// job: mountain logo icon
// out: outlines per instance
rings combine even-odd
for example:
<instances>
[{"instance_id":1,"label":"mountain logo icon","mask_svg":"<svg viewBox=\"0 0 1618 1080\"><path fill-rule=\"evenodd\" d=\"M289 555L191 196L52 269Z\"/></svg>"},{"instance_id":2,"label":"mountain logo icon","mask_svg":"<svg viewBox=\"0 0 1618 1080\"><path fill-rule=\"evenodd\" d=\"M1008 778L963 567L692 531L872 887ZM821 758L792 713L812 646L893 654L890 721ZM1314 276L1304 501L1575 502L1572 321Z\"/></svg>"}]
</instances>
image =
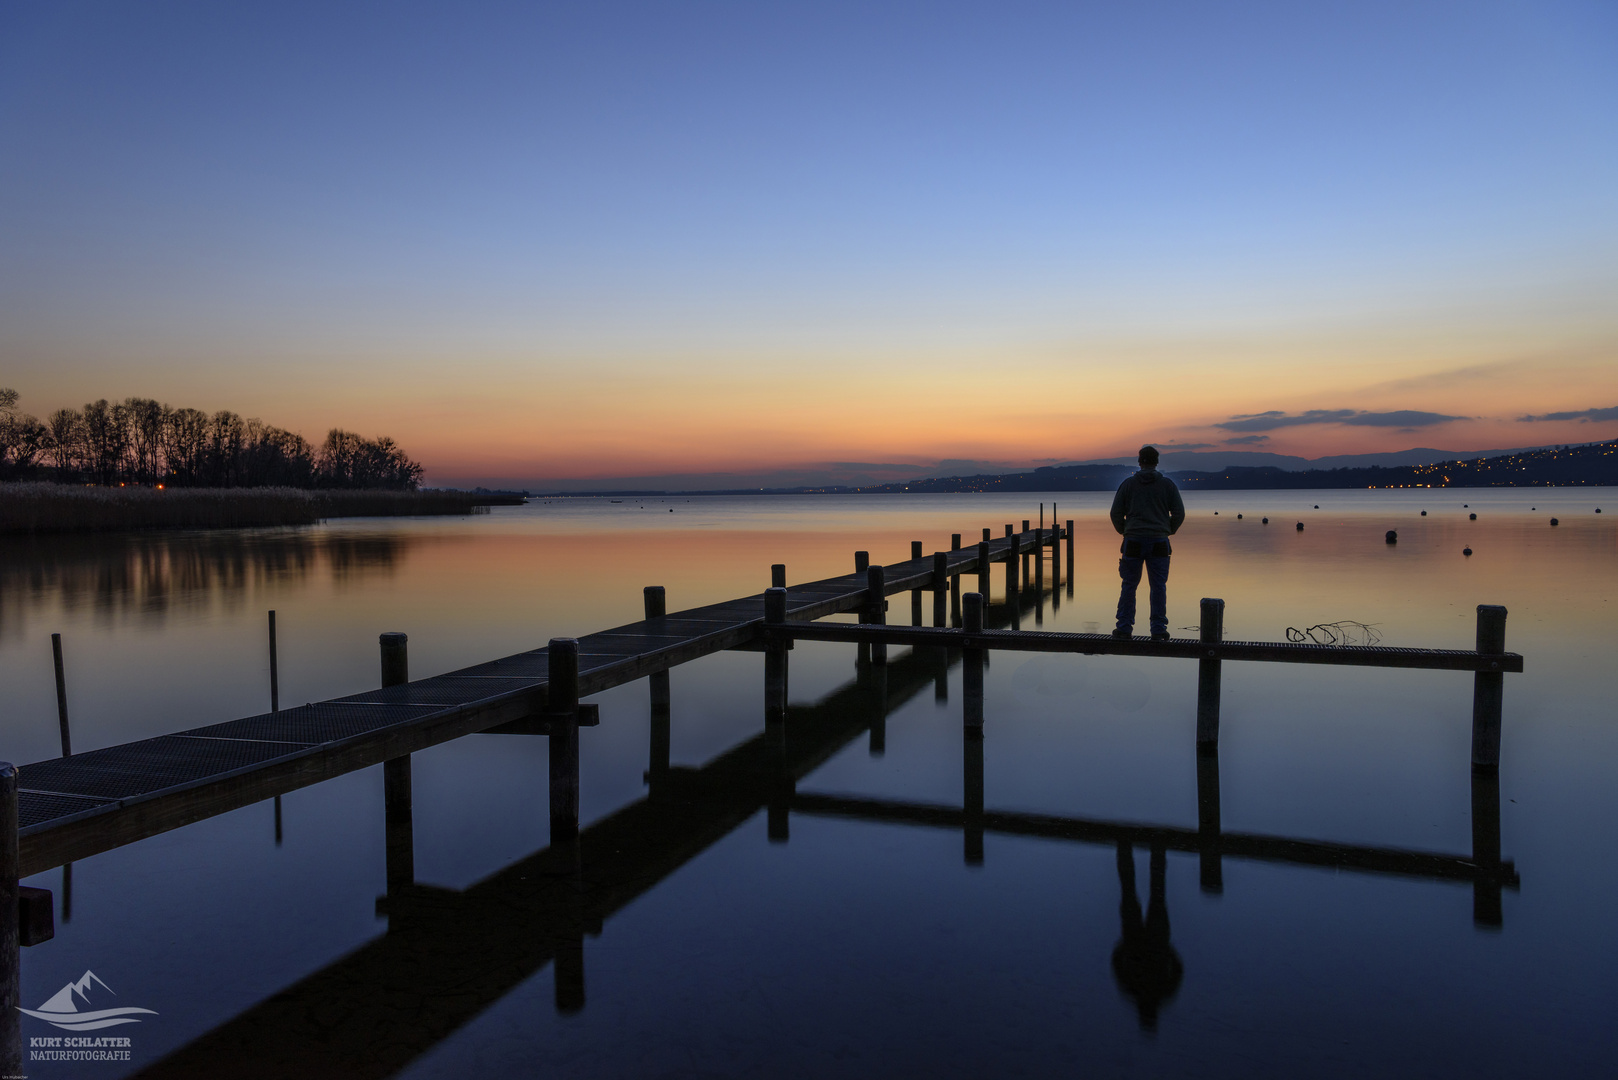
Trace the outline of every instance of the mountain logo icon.
<instances>
[{"instance_id":1,"label":"mountain logo icon","mask_svg":"<svg viewBox=\"0 0 1618 1080\"><path fill-rule=\"evenodd\" d=\"M46 1021L61 1029L72 1031L90 1031L124 1024L137 1023L136 1014L158 1015L154 1010L132 1007L79 1011L79 1000L87 1005L91 1004L88 993L93 984L111 994L115 993L92 971L87 970L80 978L69 983L35 1010L17 1009L26 1015Z\"/></svg>"}]
</instances>

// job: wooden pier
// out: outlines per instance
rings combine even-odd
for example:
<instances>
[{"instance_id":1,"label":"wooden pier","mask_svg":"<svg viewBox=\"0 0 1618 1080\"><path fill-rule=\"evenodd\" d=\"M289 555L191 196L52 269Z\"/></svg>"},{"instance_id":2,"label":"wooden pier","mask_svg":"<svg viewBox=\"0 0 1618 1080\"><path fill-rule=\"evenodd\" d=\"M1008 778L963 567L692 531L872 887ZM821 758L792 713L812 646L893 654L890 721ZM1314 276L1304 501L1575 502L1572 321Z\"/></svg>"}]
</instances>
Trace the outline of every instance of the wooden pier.
<instances>
[{"instance_id":1,"label":"wooden pier","mask_svg":"<svg viewBox=\"0 0 1618 1080\"><path fill-rule=\"evenodd\" d=\"M784 566L772 567L771 588L749 597L668 614L662 589L648 588L644 620L429 678L409 681L405 635L383 634L379 689L26 765L0 786L0 927L17 928L17 880L24 877L366 767L385 763L390 885L410 882L410 753L484 730L549 736L552 851L579 855L578 772L580 728L599 722L594 708L580 699L638 679L648 678L653 708L652 793L684 786L686 770L668 768L668 669L729 648L764 651L765 744L791 747L800 710L788 706L788 652L796 639L856 643L882 706L861 723L878 753L891 689L888 646L911 646L916 663L963 663L963 734L969 747L965 807L962 811L798 796L774 766L770 784L748 783L723 832L766 804L773 836L792 811L963 828L969 860L980 858L985 829L1198 850L1216 867L1219 857L1266 857L1484 882L1478 921L1497 924L1499 887L1516 879L1498 856L1498 766L1503 674L1522 671L1522 657L1504 650L1504 608L1481 606L1476 650L1344 647L1222 640L1223 602L1203 600L1200 638L1155 641L1021 629L1027 615L1041 622L1048 560L1051 603L1059 604L1064 552L1070 582L1074 558L1071 520L1065 528L1022 528L963 547L958 533L950 549L881 567L857 552L853 574L787 587ZM1494 854L1470 860L1285 841L1224 836L1204 822L1193 832L993 816L982 809L983 667L988 650L1117 654L1198 661L1197 750L1212 766L1216 807L1220 667L1225 661L1343 664L1474 672L1474 801L1494 783ZM1007 600L991 619L985 604L993 565L1003 565ZM911 592L911 626L887 625L888 596ZM15 993L17 936L0 931L0 963ZM800 778L843 743L830 738L786 772ZM932 626L923 625L926 593L932 593ZM853 613L859 623L815 621ZM1204 887L1217 887L1218 874L1204 874ZM970 769L976 742L976 799Z\"/></svg>"},{"instance_id":2,"label":"wooden pier","mask_svg":"<svg viewBox=\"0 0 1618 1080\"><path fill-rule=\"evenodd\" d=\"M143 1080L229 1074L244 1079L333 1074L377 1080L393 1075L549 966L553 969L555 1009L574 1013L586 1005L585 939L606 933L611 918L763 811L768 843L790 843L792 817L822 817L960 831L966 863L982 863L984 833L1117 847L1197 853L1203 891L1223 891L1222 862L1232 859L1402 877L1472 887L1476 922L1497 926L1500 893L1520 887L1515 866L1499 856L1497 796L1490 802L1490 777L1474 775L1474 851L1455 855L1221 831L1217 758L1198 757L1198 822L1194 828L997 811L982 806L984 755L965 755L960 808L802 792L799 786L833 755L881 730L889 716L923 693L947 692L948 673L962 661L959 653L925 648L903 653L884 667L857 660L855 678L817 702L790 705L785 718L699 767L672 766L653 726L645 797L582 829L577 839L542 849L459 891L421 885L390 872L387 895L376 901L388 920L386 933L285 988L137 1074ZM1015 604L993 604L984 619L993 628L1032 616L1042 597L1024 589Z\"/></svg>"}]
</instances>

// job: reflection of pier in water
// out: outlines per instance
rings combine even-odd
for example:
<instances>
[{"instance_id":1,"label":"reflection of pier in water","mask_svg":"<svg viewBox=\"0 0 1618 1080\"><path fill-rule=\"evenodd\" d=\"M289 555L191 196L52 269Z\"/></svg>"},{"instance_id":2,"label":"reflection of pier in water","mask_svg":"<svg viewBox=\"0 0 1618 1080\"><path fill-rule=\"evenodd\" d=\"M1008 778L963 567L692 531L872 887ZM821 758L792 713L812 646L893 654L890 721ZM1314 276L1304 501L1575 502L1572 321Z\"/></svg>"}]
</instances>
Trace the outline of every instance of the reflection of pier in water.
<instances>
[{"instance_id":1,"label":"reflection of pier in water","mask_svg":"<svg viewBox=\"0 0 1618 1080\"><path fill-rule=\"evenodd\" d=\"M551 963L558 1011L577 1012L585 1003L584 938L601 934L606 921L762 810L771 842L787 842L792 813L961 830L966 862L981 863L986 832L1115 846L1122 887L1121 939L1111 958L1115 976L1148 1028L1178 986L1183 967L1170 942L1164 883L1168 849L1199 854L1203 890L1223 891L1222 860L1238 858L1473 883L1476 921L1499 925L1501 887L1517 887L1515 868L1499 859L1498 790L1491 774L1474 774L1474 852L1468 857L1233 833L1220 830L1217 756L1199 755L1199 824L1192 829L988 810L983 804L984 741L967 735L962 808L795 792L796 784L864 734L880 754L886 717L930 686L941 701L959 654L923 647L886 662L868 655L856 662L857 679L812 705L792 705L761 732L699 768L670 765L666 697L655 681L647 797L459 892L412 883L409 799L396 793L388 814L388 895L377 902L389 921L386 933L142 1071L145 1078L209 1075L386 1077L393 1076ZM985 625L1011 626L1060 596L1042 589L1011 592L1012 603L989 606ZM1143 917L1134 883L1134 846L1149 850L1148 908Z\"/></svg>"}]
</instances>

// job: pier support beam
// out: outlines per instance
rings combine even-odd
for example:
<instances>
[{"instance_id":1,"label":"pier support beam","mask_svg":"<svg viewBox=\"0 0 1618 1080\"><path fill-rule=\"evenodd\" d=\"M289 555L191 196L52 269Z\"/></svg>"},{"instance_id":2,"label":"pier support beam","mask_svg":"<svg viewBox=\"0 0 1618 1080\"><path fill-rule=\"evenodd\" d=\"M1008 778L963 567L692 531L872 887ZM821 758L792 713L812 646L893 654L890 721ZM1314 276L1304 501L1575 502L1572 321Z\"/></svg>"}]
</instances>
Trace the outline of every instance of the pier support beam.
<instances>
[{"instance_id":1,"label":"pier support beam","mask_svg":"<svg viewBox=\"0 0 1618 1080\"><path fill-rule=\"evenodd\" d=\"M20 952L18 771L10 762L0 762L0 1075L20 1077L26 1074L20 1022Z\"/></svg>"},{"instance_id":2,"label":"pier support beam","mask_svg":"<svg viewBox=\"0 0 1618 1080\"><path fill-rule=\"evenodd\" d=\"M965 813L964 856L966 864L975 866L983 864L984 808L983 669L984 650L967 648L963 653L963 801ZM984 627L984 596L978 593L969 593L963 598L964 628L970 633L981 633Z\"/></svg>"},{"instance_id":3,"label":"pier support beam","mask_svg":"<svg viewBox=\"0 0 1618 1080\"><path fill-rule=\"evenodd\" d=\"M1222 673L1220 659L1205 657L1199 660L1197 716L1197 745L1199 752L1217 752L1219 737L1220 705ZM1200 639L1203 643L1216 644L1223 640L1224 600L1204 597L1201 601Z\"/></svg>"},{"instance_id":4,"label":"pier support beam","mask_svg":"<svg viewBox=\"0 0 1618 1080\"><path fill-rule=\"evenodd\" d=\"M968 732L975 730L981 732L984 720L984 649L969 648L962 650L963 695L963 727ZM984 611L984 599L981 593L967 593L963 599L964 629L969 633L981 633L983 629Z\"/></svg>"},{"instance_id":5,"label":"pier support beam","mask_svg":"<svg viewBox=\"0 0 1618 1080\"><path fill-rule=\"evenodd\" d=\"M65 686L65 676L61 636L59 632L51 634L53 654L55 681L59 719L61 747L61 757L71 757L71 738ZM272 634L272 672L273 670L273 612L271 616Z\"/></svg>"},{"instance_id":6,"label":"pier support beam","mask_svg":"<svg viewBox=\"0 0 1618 1080\"><path fill-rule=\"evenodd\" d=\"M667 775L670 765L671 731L671 697L670 674L667 668L648 675L650 703L649 772L656 779ZM666 616L666 594L663 586L649 586L644 588L644 609L647 620ZM772 566L772 579L778 575L784 580L785 565Z\"/></svg>"},{"instance_id":7,"label":"pier support beam","mask_svg":"<svg viewBox=\"0 0 1618 1080\"><path fill-rule=\"evenodd\" d=\"M1074 596L1075 550L1074 545L1074 521L1070 519L1066 523L1065 527L1066 541L1065 551L1067 586L1067 597L1071 600Z\"/></svg>"},{"instance_id":8,"label":"pier support beam","mask_svg":"<svg viewBox=\"0 0 1618 1080\"><path fill-rule=\"evenodd\" d=\"M551 731L549 738L549 790L551 846L570 843L577 838L579 818L579 738L578 719L579 697L579 649L577 640L570 638L552 638L548 648L548 709Z\"/></svg>"},{"instance_id":9,"label":"pier support beam","mask_svg":"<svg viewBox=\"0 0 1618 1080\"><path fill-rule=\"evenodd\" d=\"M387 893L391 895L414 882L413 847L413 820L411 759L409 754L383 762ZM381 683L384 688L408 683L408 637L405 633L392 632L379 635Z\"/></svg>"},{"instance_id":10,"label":"pier support beam","mask_svg":"<svg viewBox=\"0 0 1618 1080\"><path fill-rule=\"evenodd\" d=\"M788 694L788 661L787 642L773 638L766 641L765 652L765 709L767 726L784 724L787 712ZM785 623L787 615L787 589L772 587L766 591L764 598L765 620L766 625Z\"/></svg>"},{"instance_id":11,"label":"pier support beam","mask_svg":"<svg viewBox=\"0 0 1618 1080\"><path fill-rule=\"evenodd\" d=\"M1498 768L1501 733L1503 698L1503 675L1499 670L1475 672L1474 677L1474 697L1472 747L1472 763L1475 768L1494 770ZM1499 654L1505 651L1506 608L1498 605L1477 605L1476 652L1488 654Z\"/></svg>"},{"instance_id":12,"label":"pier support beam","mask_svg":"<svg viewBox=\"0 0 1618 1080\"><path fill-rule=\"evenodd\" d=\"M986 603L991 591L991 582L990 578L991 568L990 544L986 534L985 539L977 545L978 556L977 561L977 590L980 597L980 601Z\"/></svg>"}]
</instances>

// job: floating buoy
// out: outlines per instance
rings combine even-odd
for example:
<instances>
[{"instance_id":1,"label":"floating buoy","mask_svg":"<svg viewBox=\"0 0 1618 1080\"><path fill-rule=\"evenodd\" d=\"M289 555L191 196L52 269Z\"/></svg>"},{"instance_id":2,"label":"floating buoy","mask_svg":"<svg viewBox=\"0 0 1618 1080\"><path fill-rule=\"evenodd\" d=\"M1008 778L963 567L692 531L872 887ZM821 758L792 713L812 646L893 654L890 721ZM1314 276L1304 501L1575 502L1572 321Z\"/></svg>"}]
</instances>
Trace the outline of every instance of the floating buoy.
<instances>
[{"instance_id":1,"label":"floating buoy","mask_svg":"<svg viewBox=\"0 0 1618 1080\"><path fill-rule=\"evenodd\" d=\"M1475 521L1477 518L1475 511L1469 515L1469 519Z\"/></svg>"},{"instance_id":2,"label":"floating buoy","mask_svg":"<svg viewBox=\"0 0 1618 1080\"><path fill-rule=\"evenodd\" d=\"M1550 520L1550 524L1553 526L1559 526L1559 519L1553 517Z\"/></svg>"},{"instance_id":3,"label":"floating buoy","mask_svg":"<svg viewBox=\"0 0 1618 1080\"><path fill-rule=\"evenodd\" d=\"M1263 517L1261 523L1267 525L1268 523L1268 517Z\"/></svg>"},{"instance_id":4,"label":"floating buoy","mask_svg":"<svg viewBox=\"0 0 1618 1080\"><path fill-rule=\"evenodd\" d=\"M1471 547L1467 547L1463 549L1463 556L1470 557L1473 553Z\"/></svg>"},{"instance_id":5,"label":"floating buoy","mask_svg":"<svg viewBox=\"0 0 1618 1080\"><path fill-rule=\"evenodd\" d=\"M1301 521L1296 523L1296 531L1304 531L1304 525Z\"/></svg>"},{"instance_id":6,"label":"floating buoy","mask_svg":"<svg viewBox=\"0 0 1618 1080\"><path fill-rule=\"evenodd\" d=\"M1595 508L1595 513L1599 514L1602 512L1601 508Z\"/></svg>"},{"instance_id":7,"label":"floating buoy","mask_svg":"<svg viewBox=\"0 0 1618 1080\"><path fill-rule=\"evenodd\" d=\"M1237 517L1240 521L1243 517L1242 513L1238 513Z\"/></svg>"},{"instance_id":8,"label":"floating buoy","mask_svg":"<svg viewBox=\"0 0 1618 1080\"><path fill-rule=\"evenodd\" d=\"M1463 508L1469 508L1469 504L1463 504Z\"/></svg>"},{"instance_id":9,"label":"floating buoy","mask_svg":"<svg viewBox=\"0 0 1618 1080\"><path fill-rule=\"evenodd\" d=\"M1314 504L1313 508L1318 509L1320 508L1318 504Z\"/></svg>"},{"instance_id":10,"label":"floating buoy","mask_svg":"<svg viewBox=\"0 0 1618 1080\"><path fill-rule=\"evenodd\" d=\"M1388 544L1395 544L1397 541L1397 534L1396 530L1388 530L1385 534L1385 542Z\"/></svg>"},{"instance_id":11,"label":"floating buoy","mask_svg":"<svg viewBox=\"0 0 1618 1080\"><path fill-rule=\"evenodd\" d=\"M1427 516L1427 512L1428 511L1422 510L1420 514L1420 516Z\"/></svg>"},{"instance_id":12,"label":"floating buoy","mask_svg":"<svg viewBox=\"0 0 1618 1080\"><path fill-rule=\"evenodd\" d=\"M1214 516L1218 516L1219 511L1214 511L1213 514Z\"/></svg>"},{"instance_id":13,"label":"floating buoy","mask_svg":"<svg viewBox=\"0 0 1618 1080\"><path fill-rule=\"evenodd\" d=\"M1537 511L1537 507L1531 507L1531 511Z\"/></svg>"}]
</instances>

